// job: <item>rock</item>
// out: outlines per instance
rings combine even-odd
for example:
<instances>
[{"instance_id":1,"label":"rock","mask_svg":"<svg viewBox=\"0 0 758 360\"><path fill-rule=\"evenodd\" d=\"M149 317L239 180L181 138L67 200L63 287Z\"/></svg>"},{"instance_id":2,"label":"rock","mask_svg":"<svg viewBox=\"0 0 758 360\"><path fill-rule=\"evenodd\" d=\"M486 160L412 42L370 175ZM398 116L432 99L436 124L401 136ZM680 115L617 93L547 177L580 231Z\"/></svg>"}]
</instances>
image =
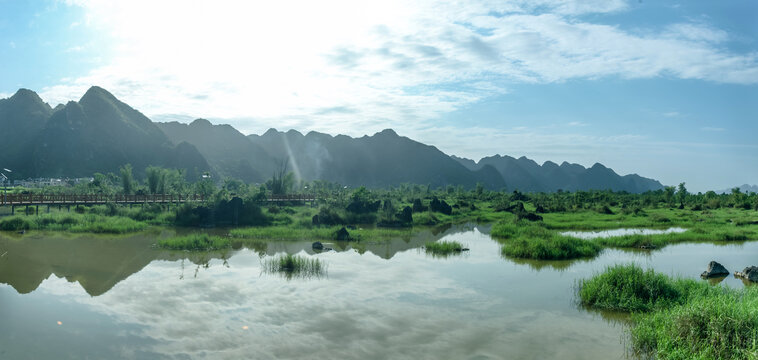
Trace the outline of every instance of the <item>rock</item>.
<instances>
[{"instance_id":1,"label":"rock","mask_svg":"<svg viewBox=\"0 0 758 360\"><path fill-rule=\"evenodd\" d=\"M336 232L335 236L336 240L341 241L345 241L350 240L350 236L349 233L345 227L342 227L341 229Z\"/></svg>"},{"instance_id":2,"label":"rock","mask_svg":"<svg viewBox=\"0 0 758 360\"><path fill-rule=\"evenodd\" d=\"M412 212L413 212L411 207L407 206L403 208L403 209L400 213L396 215L397 218L400 223L405 224L409 224L413 222Z\"/></svg>"},{"instance_id":3,"label":"rock","mask_svg":"<svg viewBox=\"0 0 758 360\"><path fill-rule=\"evenodd\" d=\"M742 272L735 272L735 276L743 278L748 280L752 282L758 282L758 266L750 266L745 268Z\"/></svg>"},{"instance_id":4,"label":"rock","mask_svg":"<svg viewBox=\"0 0 758 360\"><path fill-rule=\"evenodd\" d=\"M324 248L323 244L321 242L317 241L312 243L312 248L315 250L323 250Z\"/></svg>"},{"instance_id":5,"label":"rock","mask_svg":"<svg viewBox=\"0 0 758 360\"><path fill-rule=\"evenodd\" d=\"M417 199L419 198L413 200L412 211L417 213L426 211L428 208L422 204L422 203L421 199Z\"/></svg>"},{"instance_id":6,"label":"rock","mask_svg":"<svg viewBox=\"0 0 758 360\"><path fill-rule=\"evenodd\" d=\"M708 265L707 271L703 272L700 276L704 278L718 277L727 276L730 272L723 266L719 263L715 261L711 261Z\"/></svg>"},{"instance_id":7,"label":"rock","mask_svg":"<svg viewBox=\"0 0 758 360\"><path fill-rule=\"evenodd\" d=\"M430 209L435 212L439 212L447 215L451 215L452 213L452 208L446 201L437 199L435 196L430 203Z\"/></svg>"},{"instance_id":8,"label":"rock","mask_svg":"<svg viewBox=\"0 0 758 360\"><path fill-rule=\"evenodd\" d=\"M530 221L541 221L543 220L542 216L527 212L522 212L517 214L517 219L520 219L518 220L524 219Z\"/></svg>"}]
</instances>

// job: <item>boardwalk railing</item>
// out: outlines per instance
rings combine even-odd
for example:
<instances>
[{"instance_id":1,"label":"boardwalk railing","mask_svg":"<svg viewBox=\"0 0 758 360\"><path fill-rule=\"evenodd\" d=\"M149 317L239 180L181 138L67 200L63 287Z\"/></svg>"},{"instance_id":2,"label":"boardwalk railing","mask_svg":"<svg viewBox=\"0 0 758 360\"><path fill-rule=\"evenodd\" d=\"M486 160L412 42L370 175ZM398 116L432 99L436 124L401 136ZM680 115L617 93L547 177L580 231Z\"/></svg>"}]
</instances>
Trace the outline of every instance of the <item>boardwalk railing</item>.
<instances>
[{"instance_id":1,"label":"boardwalk railing","mask_svg":"<svg viewBox=\"0 0 758 360\"><path fill-rule=\"evenodd\" d=\"M11 205L68 205L85 204L85 205L110 203L129 204L154 203L168 203L201 202L205 199L203 195L191 195L187 196L177 195L156 194L150 195L56 195L34 194L0 194L0 206Z\"/></svg>"},{"instance_id":2,"label":"boardwalk railing","mask_svg":"<svg viewBox=\"0 0 758 360\"><path fill-rule=\"evenodd\" d=\"M315 195L303 194L287 194L283 195L271 195L267 197L266 201L271 202L284 202L288 201L307 202L312 202L316 201Z\"/></svg>"}]
</instances>

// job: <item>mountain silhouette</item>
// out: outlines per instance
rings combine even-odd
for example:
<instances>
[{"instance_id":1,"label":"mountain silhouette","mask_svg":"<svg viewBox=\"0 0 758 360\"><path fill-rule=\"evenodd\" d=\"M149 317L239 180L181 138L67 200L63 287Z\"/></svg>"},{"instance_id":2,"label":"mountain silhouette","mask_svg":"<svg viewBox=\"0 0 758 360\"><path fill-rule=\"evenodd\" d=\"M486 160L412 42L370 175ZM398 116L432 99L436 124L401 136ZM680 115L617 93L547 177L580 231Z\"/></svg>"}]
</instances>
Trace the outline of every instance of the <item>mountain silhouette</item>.
<instances>
[{"instance_id":1,"label":"mountain silhouette","mask_svg":"<svg viewBox=\"0 0 758 360\"><path fill-rule=\"evenodd\" d=\"M452 157L471 170L477 170L484 166L492 166L501 174L510 189L526 192L552 192L560 190L568 191L587 190L604 190L625 191L635 193L661 189L663 185L658 181L642 177L635 174L621 176L598 162L588 169L580 165L563 162L560 166L553 162L547 161L541 165L525 157L515 158L508 156L495 155L483 158L477 162L470 159Z\"/></svg>"},{"instance_id":2,"label":"mountain silhouette","mask_svg":"<svg viewBox=\"0 0 758 360\"><path fill-rule=\"evenodd\" d=\"M123 164L131 163L138 174L150 165L186 169L188 179L196 179L200 172L210 170L210 166L194 146L187 143L173 144L163 132L147 117L119 100L102 88L92 86L78 102L71 101L54 112L31 91L22 91L0 104L0 123L6 128L17 128L22 132L20 144L12 144L9 152L15 177L85 177L97 172L116 172Z\"/></svg>"},{"instance_id":3,"label":"mountain silhouette","mask_svg":"<svg viewBox=\"0 0 758 360\"><path fill-rule=\"evenodd\" d=\"M272 128L261 135L244 135L229 125L214 125L206 119L198 119L189 124L175 122L155 123L102 88L93 86L78 100L52 108L31 90L21 89L8 99L0 99L0 128L4 129L4 141L0 143L0 166L13 168L13 178L44 177L86 177L98 172L117 172L121 166L131 163L138 178L148 165L185 169L189 181L197 180L202 172L211 171L216 179L237 178L250 183L262 183L269 179L281 164L286 163L299 180L326 180L350 186L385 187L408 183L442 187L450 185L472 188L479 184L494 190L504 189L531 192L573 191L594 189L639 192L661 189L662 185L657 181L633 174L621 176L599 163L587 168L577 164L546 162L541 165L525 157L516 158L497 155L483 158L478 161L448 155L436 148L399 135L390 128L369 136L355 137L310 132L305 135L295 130L283 132Z\"/></svg>"},{"instance_id":4,"label":"mountain silhouette","mask_svg":"<svg viewBox=\"0 0 758 360\"><path fill-rule=\"evenodd\" d=\"M306 136L294 130L283 132L271 129L262 135L250 135L249 139L254 143L259 145L275 158L288 160L297 177L308 180L318 179L331 181L350 186L382 187L404 183L428 184L434 187L450 185L461 185L470 189L479 183L491 189L501 189L506 185L493 167L485 167L472 171L455 161L435 147L400 136L389 128L373 135L354 138L343 135L333 136L317 132L309 132Z\"/></svg>"}]
</instances>

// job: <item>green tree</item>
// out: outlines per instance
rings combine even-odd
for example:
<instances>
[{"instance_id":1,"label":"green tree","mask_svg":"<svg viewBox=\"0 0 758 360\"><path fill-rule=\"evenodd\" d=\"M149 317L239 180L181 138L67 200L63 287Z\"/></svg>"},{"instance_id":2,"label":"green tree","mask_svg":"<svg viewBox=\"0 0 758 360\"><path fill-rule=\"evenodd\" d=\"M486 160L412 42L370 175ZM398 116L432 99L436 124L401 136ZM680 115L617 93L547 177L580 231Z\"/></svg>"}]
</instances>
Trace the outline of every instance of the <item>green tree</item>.
<instances>
[{"instance_id":1,"label":"green tree","mask_svg":"<svg viewBox=\"0 0 758 360\"><path fill-rule=\"evenodd\" d=\"M678 185L678 189L676 195L678 200L682 206L683 206L686 199L688 193L684 182L683 182Z\"/></svg>"},{"instance_id":2,"label":"green tree","mask_svg":"<svg viewBox=\"0 0 758 360\"><path fill-rule=\"evenodd\" d=\"M146 174L146 178L148 189L151 194L157 194L166 192L166 175L167 171L160 167L150 166L145 169Z\"/></svg>"},{"instance_id":3,"label":"green tree","mask_svg":"<svg viewBox=\"0 0 758 360\"><path fill-rule=\"evenodd\" d=\"M205 177L194 184L194 189L196 194L201 195L205 197L205 199L209 199L213 195L214 195L217 189L215 184L210 177Z\"/></svg>"},{"instance_id":4,"label":"green tree","mask_svg":"<svg viewBox=\"0 0 758 360\"><path fill-rule=\"evenodd\" d=\"M274 173L272 179L266 182L266 185L269 190L271 190L272 194L279 195L285 194L291 189L294 182L294 176L291 172L287 173L288 161L284 161L280 162L278 169Z\"/></svg>"},{"instance_id":5,"label":"green tree","mask_svg":"<svg viewBox=\"0 0 758 360\"><path fill-rule=\"evenodd\" d=\"M675 192L676 191L674 187L672 186L666 186L664 189L664 200L669 206L673 205Z\"/></svg>"},{"instance_id":6,"label":"green tree","mask_svg":"<svg viewBox=\"0 0 758 360\"><path fill-rule=\"evenodd\" d=\"M120 176L122 188L124 194L132 194L136 185L133 177L131 164L126 164L120 168Z\"/></svg>"}]
</instances>

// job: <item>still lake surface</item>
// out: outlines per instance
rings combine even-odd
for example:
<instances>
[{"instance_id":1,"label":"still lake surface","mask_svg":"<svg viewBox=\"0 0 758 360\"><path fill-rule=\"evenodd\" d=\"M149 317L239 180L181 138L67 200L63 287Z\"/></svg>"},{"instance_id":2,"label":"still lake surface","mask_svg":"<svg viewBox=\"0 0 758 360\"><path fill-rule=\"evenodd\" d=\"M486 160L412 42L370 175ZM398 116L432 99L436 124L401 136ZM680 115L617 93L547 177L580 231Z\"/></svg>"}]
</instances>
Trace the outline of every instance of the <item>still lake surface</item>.
<instances>
[{"instance_id":1,"label":"still lake surface","mask_svg":"<svg viewBox=\"0 0 758 360\"><path fill-rule=\"evenodd\" d=\"M758 263L758 242L675 244L655 251L607 249L595 259L568 261L529 261L501 258L500 244L489 237L489 227L470 224L423 232L413 237L377 243L364 240L360 245L334 244L335 251L314 254L310 242L267 241L254 248L207 253L171 252L152 247L158 237L174 235L173 230L157 230L125 236L73 235L54 233L0 234L0 359L320 359L624 359L625 315L585 310L576 304L575 280L586 278L612 264L633 262L669 275L697 278L711 260L720 261L730 272ZM284 252L318 257L329 266L322 277L290 278L262 272L261 260ZM426 255L421 248L426 240L459 240L471 251L443 258ZM730 276L713 286L744 287L743 281Z\"/></svg>"}]
</instances>

